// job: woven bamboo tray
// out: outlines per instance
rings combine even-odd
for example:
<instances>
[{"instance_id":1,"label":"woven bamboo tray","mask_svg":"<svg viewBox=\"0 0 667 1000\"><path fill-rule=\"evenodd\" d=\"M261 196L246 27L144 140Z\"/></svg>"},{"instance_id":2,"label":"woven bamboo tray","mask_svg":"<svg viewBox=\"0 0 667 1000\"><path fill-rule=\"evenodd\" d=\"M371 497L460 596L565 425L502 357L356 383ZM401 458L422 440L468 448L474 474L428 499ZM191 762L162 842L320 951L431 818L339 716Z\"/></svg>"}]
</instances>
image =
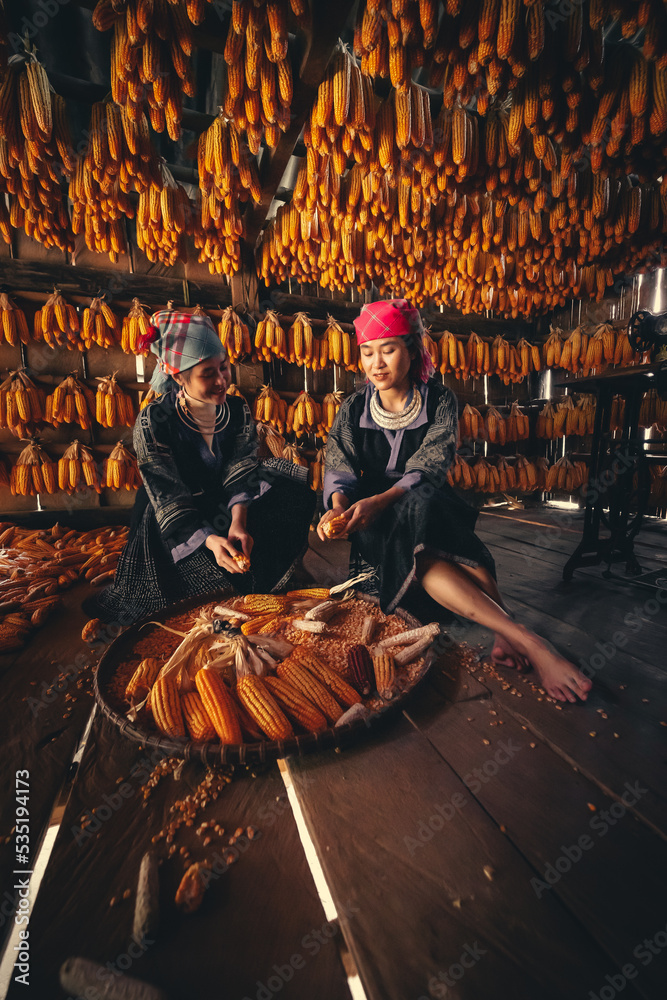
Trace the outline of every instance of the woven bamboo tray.
<instances>
[{"instance_id":1,"label":"woven bamboo tray","mask_svg":"<svg viewBox=\"0 0 667 1000\"><path fill-rule=\"evenodd\" d=\"M393 698L364 718L339 726L332 726L320 733L299 735L284 741L267 740L222 746L219 742L203 744L181 739L169 738L131 722L114 708L109 699L109 689L113 677L120 664L131 656L138 640L146 635L140 631L143 625L151 621L161 622L199 608L214 601L223 601L230 598L232 594L216 593L177 603L131 626L112 642L102 656L94 674L94 691L96 700L105 716L128 738L145 746L158 749L166 755L199 760L205 763L224 763L228 764L266 762L294 754L301 755L331 748L344 748L355 742L381 721L400 710L406 699L428 671L434 658L430 650L411 678ZM418 628L422 623L399 607L394 614L405 622L408 628ZM378 600L356 591L355 598L378 606Z\"/></svg>"}]
</instances>

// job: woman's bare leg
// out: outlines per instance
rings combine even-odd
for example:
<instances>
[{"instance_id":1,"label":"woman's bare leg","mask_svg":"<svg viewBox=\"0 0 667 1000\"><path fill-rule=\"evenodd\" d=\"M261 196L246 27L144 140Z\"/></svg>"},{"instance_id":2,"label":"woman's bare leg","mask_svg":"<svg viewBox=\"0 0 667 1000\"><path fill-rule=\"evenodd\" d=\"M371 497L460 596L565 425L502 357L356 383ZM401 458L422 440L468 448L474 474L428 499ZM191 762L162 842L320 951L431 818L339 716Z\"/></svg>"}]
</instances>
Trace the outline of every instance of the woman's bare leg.
<instances>
[{"instance_id":1,"label":"woman's bare leg","mask_svg":"<svg viewBox=\"0 0 667 1000\"><path fill-rule=\"evenodd\" d=\"M541 638L522 625L513 621L504 609L486 593L459 565L436 558L423 555L417 558L417 571L419 580L428 594L440 604L456 614L474 621L506 639L510 646L529 661L535 669L546 692L557 700L575 702L577 697L585 701L592 683L582 675L574 665L561 656Z\"/></svg>"},{"instance_id":2,"label":"woman's bare leg","mask_svg":"<svg viewBox=\"0 0 667 1000\"><path fill-rule=\"evenodd\" d=\"M504 636L495 632L494 643L491 653L492 662L497 665L505 667L513 667L520 671L526 671L530 669L530 664L527 659L518 652ZM461 570L468 574L481 590L503 609L510 617L514 617L505 604L492 574L484 567L472 567L462 564L457 564Z\"/></svg>"}]
</instances>

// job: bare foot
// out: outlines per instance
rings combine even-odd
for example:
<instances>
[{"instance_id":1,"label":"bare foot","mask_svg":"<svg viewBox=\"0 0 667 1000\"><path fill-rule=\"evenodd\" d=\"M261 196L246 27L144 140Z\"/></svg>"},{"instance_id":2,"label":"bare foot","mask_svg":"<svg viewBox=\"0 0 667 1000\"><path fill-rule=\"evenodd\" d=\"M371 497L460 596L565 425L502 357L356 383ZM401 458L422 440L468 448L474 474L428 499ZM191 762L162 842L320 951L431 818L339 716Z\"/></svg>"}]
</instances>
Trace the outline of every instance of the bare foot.
<instances>
[{"instance_id":1,"label":"bare foot","mask_svg":"<svg viewBox=\"0 0 667 1000\"><path fill-rule=\"evenodd\" d=\"M547 694L559 701L576 702L577 697L585 702L593 683L583 675L573 664L563 657L547 642L526 630L525 641L516 646L522 650L536 671Z\"/></svg>"},{"instance_id":2,"label":"bare foot","mask_svg":"<svg viewBox=\"0 0 667 1000\"><path fill-rule=\"evenodd\" d=\"M494 634L494 644L491 653L492 662L496 665L511 668L515 668L520 672L527 672L530 668L530 664L527 658L521 654L514 648L509 641L498 633Z\"/></svg>"}]
</instances>

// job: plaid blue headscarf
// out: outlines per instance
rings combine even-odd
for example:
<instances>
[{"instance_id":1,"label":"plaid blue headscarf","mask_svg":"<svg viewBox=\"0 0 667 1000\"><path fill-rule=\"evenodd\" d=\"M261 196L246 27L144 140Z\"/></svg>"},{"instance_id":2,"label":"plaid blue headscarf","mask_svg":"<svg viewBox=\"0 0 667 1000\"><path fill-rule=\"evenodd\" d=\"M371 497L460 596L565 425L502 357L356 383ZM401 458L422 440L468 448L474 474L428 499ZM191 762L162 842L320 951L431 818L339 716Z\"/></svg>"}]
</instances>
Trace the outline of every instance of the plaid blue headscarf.
<instances>
[{"instance_id":1,"label":"plaid blue headscarf","mask_svg":"<svg viewBox=\"0 0 667 1000\"><path fill-rule=\"evenodd\" d=\"M226 351L210 318L204 315L193 315L171 310L160 310L151 317L151 335L145 338L140 346L147 346L159 358L151 380L151 388L159 395L167 391L171 383L170 376L190 369L202 361L212 357L226 356Z\"/></svg>"}]
</instances>

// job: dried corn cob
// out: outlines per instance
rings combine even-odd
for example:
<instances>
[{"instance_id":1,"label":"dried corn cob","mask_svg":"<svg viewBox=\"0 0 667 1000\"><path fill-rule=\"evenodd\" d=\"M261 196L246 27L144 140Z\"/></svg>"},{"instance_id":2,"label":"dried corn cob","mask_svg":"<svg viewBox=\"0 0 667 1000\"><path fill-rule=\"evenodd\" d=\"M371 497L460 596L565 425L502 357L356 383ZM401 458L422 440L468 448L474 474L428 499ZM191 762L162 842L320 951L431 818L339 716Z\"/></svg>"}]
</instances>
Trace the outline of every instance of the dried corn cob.
<instances>
[{"instance_id":1,"label":"dried corn cob","mask_svg":"<svg viewBox=\"0 0 667 1000\"><path fill-rule=\"evenodd\" d=\"M373 657L373 665L376 687L381 696L386 699L390 699L394 696L395 670L395 664L393 656L387 653L382 653Z\"/></svg>"},{"instance_id":2,"label":"dried corn cob","mask_svg":"<svg viewBox=\"0 0 667 1000\"><path fill-rule=\"evenodd\" d=\"M320 710L302 694L300 690L288 681L279 677L268 676L264 680L266 687L286 715L309 732L318 733L327 728L327 720Z\"/></svg>"},{"instance_id":3,"label":"dried corn cob","mask_svg":"<svg viewBox=\"0 0 667 1000\"><path fill-rule=\"evenodd\" d=\"M205 710L222 744L240 744L242 740L241 730L233 699L223 680L215 670L204 667L195 674L195 683Z\"/></svg>"},{"instance_id":4,"label":"dried corn cob","mask_svg":"<svg viewBox=\"0 0 667 1000\"><path fill-rule=\"evenodd\" d=\"M192 740L197 743L207 743L216 739L216 731L206 711L201 696L196 692L192 691L185 694L181 697L181 705L185 724Z\"/></svg>"},{"instance_id":5,"label":"dried corn cob","mask_svg":"<svg viewBox=\"0 0 667 1000\"><path fill-rule=\"evenodd\" d=\"M186 738L186 733L177 681L173 676L169 677L163 676L157 678L151 689L150 699L152 715L160 731L168 736L176 738Z\"/></svg>"},{"instance_id":6,"label":"dried corn cob","mask_svg":"<svg viewBox=\"0 0 667 1000\"><path fill-rule=\"evenodd\" d=\"M343 706L349 707L360 700L358 692L341 677L339 673L326 665L314 655L297 646L289 658L306 667L331 693Z\"/></svg>"},{"instance_id":7,"label":"dried corn cob","mask_svg":"<svg viewBox=\"0 0 667 1000\"><path fill-rule=\"evenodd\" d=\"M362 644L357 644L348 649L347 657L349 669L355 685L359 691L363 696L367 696L374 689L374 684L373 663L368 648Z\"/></svg>"},{"instance_id":8,"label":"dried corn cob","mask_svg":"<svg viewBox=\"0 0 667 1000\"><path fill-rule=\"evenodd\" d=\"M272 740L285 740L294 735L292 726L263 680L256 676L249 676L239 678L236 690L237 697L243 706L264 733Z\"/></svg>"},{"instance_id":9,"label":"dried corn cob","mask_svg":"<svg viewBox=\"0 0 667 1000\"><path fill-rule=\"evenodd\" d=\"M342 710L338 702L322 683L315 678L312 673L299 663L292 660L286 660L278 665L277 670L278 677L287 681L293 685L315 705L325 716L329 722L334 723L342 715Z\"/></svg>"},{"instance_id":10,"label":"dried corn cob","mask_svg":"<svg viewBox=\"0 0 667 1000\"><path fill-rule=\"evenodd\" d=\"M161 667L160 661L155 658L144 658L136 669L126 687L125 692L125 698L133 705L145 700L157 678Z\"/></svg>"}]
</instances>

